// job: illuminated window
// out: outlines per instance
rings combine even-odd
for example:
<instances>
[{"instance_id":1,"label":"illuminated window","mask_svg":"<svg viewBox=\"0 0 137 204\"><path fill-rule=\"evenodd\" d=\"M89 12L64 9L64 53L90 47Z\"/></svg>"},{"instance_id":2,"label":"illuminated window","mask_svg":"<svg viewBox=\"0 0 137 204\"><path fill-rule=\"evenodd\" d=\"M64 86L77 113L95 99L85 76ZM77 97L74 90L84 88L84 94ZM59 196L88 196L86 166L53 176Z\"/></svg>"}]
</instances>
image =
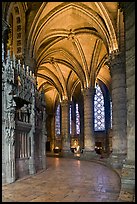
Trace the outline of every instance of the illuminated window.
<instances>
[{"instance_id":1,"label":"illuminated window","mask_svg":"<svg viewBox=\"0 0 137 204\"><path fill-rule=\"evenodd\" d=\"M112 101L110 101L110 127L112 130Z\"/></svg>"},{"instance_id":2,"label":"illuminated window","mask_svg":"<svg viewBox=\"0 0 137 204\"><path fill-rule=\"evenodd\" d=\"M60 135L60 105L58 105L56 110L55 123L55 129L56 135Z\"/></svg>"},{"instance_id":3,"label":"illuminated window","mask_svg":"<svg viewBox=\"0 0 137 204\"><path fill-rule=\"evenodd\" d=\"M99 85L97 83L96 88L96 92L94 96L94 130L97 131L101 131L105 130L105 115L104 100L103 94L102 92Z\"/></svg>"},{"instance_id":4,"label":"illuminated window","mask_svg":"<svg viewBox=\"0 0 137 204\"><path fill-rule=\"evenodd\" d=\"M76 104L76 134L80 134L80 116L78 108L78 104Z\"/></svg>"},{"instance_id":5,"label":"illuminated window","mask_svg":"<svg viewBox=\"0 0 137 204\"><path fill-rule=\"evenodd\" d=\"M72 105L70 103L69 115L70 113L69 117L70 116L69 118L70 122L70 135L72 132L72 121L71 123L72 117Z\"/></svg>"}]
</instances>

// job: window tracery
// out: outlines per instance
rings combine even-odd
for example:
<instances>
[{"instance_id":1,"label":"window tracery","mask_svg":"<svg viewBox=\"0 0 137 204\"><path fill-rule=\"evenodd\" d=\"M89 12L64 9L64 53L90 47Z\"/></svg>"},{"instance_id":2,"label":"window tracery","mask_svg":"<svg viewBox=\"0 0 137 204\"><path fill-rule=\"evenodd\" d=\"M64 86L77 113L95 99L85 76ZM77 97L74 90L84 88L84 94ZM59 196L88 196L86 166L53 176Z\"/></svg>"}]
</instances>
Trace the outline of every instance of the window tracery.
<instances>
[{"instance_id":1,"label":"window tracery","mask_svg":"<svg viewBox=\"0 0 137 204\"><path fill-rule=\"evenodd\" d=\"M80 134L80 116L79 112L78 103L76 103L76 134Z\"/></svg>"},{"instance_id":2,"label":"window tracery","mask_svg":"<svg viewBox=\"0 0 137 204\"><path fill-rule=\"evenodd\" d=\"M57 107L56 111L55 122L55 131L56 135L60 135L60 127L61 129L60 124L60 103Z\"/></svg>"},{"instance_id":3,"label":"window tracery","mask_svg":"<svg viewBox=\"0 0 137 204\"><path fill-rule=\"evenodd\" d=\"M101 131L105 130L105 112L104 101L104 97L100 87L97 83L96 85L96 92L94 96L94 130L97 131Z\"/></svg>"},{"instance_id":4,"label":"window tracery","mask_svg":"<svg viewBox=\"0 0 137 204\"><path fill-rule=\"evenodd\" d=\"M70 103L69 113L70 117L69 118L70 122L69 120L70 125L69 128L70 134L72 134L72 105Z\"/></svg>"}]
</instances>

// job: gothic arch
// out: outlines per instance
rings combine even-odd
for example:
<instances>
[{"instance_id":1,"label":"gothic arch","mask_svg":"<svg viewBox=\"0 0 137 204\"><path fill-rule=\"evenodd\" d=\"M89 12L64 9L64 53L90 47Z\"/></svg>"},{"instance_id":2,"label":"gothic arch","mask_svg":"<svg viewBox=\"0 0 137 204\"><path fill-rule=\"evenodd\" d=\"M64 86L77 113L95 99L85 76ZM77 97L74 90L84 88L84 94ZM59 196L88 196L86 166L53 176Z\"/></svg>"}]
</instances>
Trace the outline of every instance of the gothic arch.
<instances>
[{"instance_id":1,"label":"gothic arch","mask_svg":"<svg viewBox=\"0 0 137 204\"><path fill-rule=\"evenodd\" d=\"M16 57L22 59L20 58L24 58L25 39L25 13L27 9L27 7L26 3L16 2L11 2L11 3L6 6L5 5L6 19L5 17L6 22L8 22L11 28L11 52L13 52ZM11 15L13 19L11 22Z\"/></svg>"}]
</instances>

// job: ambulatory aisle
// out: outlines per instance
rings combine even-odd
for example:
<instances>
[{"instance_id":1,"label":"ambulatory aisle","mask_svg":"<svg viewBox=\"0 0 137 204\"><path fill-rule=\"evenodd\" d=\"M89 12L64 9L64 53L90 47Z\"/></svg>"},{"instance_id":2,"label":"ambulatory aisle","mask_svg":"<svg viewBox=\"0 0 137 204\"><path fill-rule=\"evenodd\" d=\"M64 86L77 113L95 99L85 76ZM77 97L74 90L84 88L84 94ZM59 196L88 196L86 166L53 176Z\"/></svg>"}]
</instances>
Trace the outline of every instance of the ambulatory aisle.
<instances>
[{"instance_id":1,"label":"ambulatory aisle","mask_svg":"<svg viewBox=\"0 0 137 204\"><path fill-rule=\"evenodd\" d=\"M47 157L47 169L36 174L19 180L14 183L2 186L2 202L113 202L117 201L119 195L120 189L120 179L117 173L113 171L109 168L96 162L79 160L68 158L63 158Z\"/></svg>"}]
</instances>

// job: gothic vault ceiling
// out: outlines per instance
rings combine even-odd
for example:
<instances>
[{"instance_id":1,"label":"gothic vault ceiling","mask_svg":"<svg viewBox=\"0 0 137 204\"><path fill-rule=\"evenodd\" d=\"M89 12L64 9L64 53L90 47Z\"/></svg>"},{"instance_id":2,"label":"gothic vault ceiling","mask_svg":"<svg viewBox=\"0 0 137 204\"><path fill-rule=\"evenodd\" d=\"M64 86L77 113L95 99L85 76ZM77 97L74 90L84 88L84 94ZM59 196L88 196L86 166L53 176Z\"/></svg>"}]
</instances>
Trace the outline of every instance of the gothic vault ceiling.
<instances>
[{"instance_id":1,"label":"gothic vault ceiling","mask_svg":"<svg viewBox=\"0 0 137 204\"><path fill-rule=\"evenodd\" d=\"M56 102L65 99L72 99L73 94L79 95L80 89L82 90L91 86L94 86L96 80L100 79L105 83L109 90L111 89L111 79L109 67L107 65L108 54L118 49L116 34L118 2L40 2L25 2L27 18L27 26L26 30L27 38L27 48L29 51L29 55L35 59L36 63L38 87L39 89L44 88L46 100L49 113L54 110Z\"/></svg>"}]
</instances>

